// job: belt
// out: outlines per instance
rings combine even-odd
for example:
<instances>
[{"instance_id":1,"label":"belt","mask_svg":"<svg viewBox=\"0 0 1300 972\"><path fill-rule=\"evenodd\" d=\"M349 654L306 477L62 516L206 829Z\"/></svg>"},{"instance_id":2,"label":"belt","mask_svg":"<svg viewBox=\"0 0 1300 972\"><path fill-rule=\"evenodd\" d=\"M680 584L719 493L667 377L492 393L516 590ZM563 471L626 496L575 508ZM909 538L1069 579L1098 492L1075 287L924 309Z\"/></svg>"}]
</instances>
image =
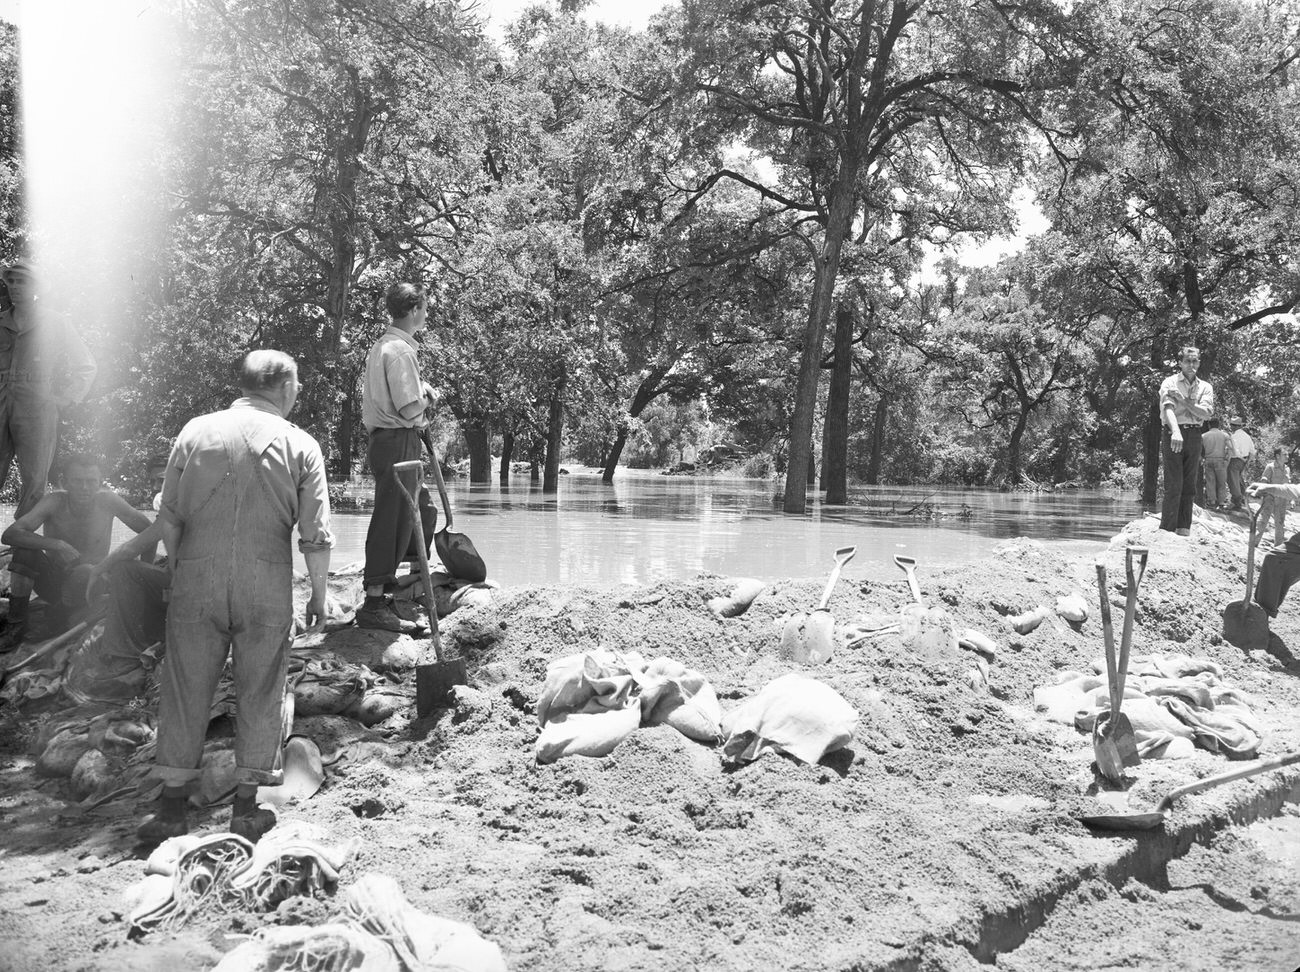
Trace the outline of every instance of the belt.
<instances>
[{"instance_id":1,"label":"belt","mask_svg":"<svg viewBox=\"0 0 1300 972\"><path fill-rule=\"evenodd\" d=\"M1203 429L1201 423L1185 424L1180 423L1178 428L1188 430L1195 430L1199 431Z\"/></svg>"}]
</instances>

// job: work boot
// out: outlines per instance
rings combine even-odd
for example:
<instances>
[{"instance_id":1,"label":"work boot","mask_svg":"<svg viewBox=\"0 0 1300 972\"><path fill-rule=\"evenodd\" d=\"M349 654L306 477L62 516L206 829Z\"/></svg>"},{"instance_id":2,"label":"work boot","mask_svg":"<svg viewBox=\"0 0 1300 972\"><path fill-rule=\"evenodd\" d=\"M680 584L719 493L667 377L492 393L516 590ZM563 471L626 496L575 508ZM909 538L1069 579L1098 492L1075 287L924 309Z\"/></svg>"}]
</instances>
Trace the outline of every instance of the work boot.
<instances>
[{"instance_id":1,"label":"work boot","mask_svg":"<svg viewBox=\"0 0 1300 972\"><path fill-rule=\"evenodd\" d=\"M414 634L418 629L414 623L403 619L397 614L390 601L383 597L373 597L367 596L361 607L355 612L355 621L358 627L377 630L384 630L408 634Z\"/></svg>"},{"instance_id":2,"label":"work boot","mask_svg":"<svg viewBox=\"0 0 1300 972\"><path fill-rule=\"evenodd\" d=\"M189 826L187 812L187 798L182 791L179 795L167 791L171 788L164 788L163 794L158 801L159 811L145 819L137 829L137 837L143 844L156 845L167 839L184 835L189 832Z\"/></svg>"},{"instance_id":3,"label":"work boot","mask_svg":"<svg viewBox=\"0 0 1300 972\"><path fill-rule=\"evenodd\" d=\"M266 833L276 826L277 818L272 810L257 806L255 797L243 798L236 796L230 824L230 831L254 844Z\"/></svg>"}]
</instances>

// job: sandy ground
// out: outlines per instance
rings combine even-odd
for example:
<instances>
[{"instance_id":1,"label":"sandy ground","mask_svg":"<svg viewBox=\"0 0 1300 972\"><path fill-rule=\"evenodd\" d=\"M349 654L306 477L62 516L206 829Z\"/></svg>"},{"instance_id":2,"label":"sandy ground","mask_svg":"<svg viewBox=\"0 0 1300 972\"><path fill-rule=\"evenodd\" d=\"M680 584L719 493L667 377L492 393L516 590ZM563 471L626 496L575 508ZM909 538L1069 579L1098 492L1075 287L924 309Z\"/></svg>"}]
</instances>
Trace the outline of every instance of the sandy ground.
<instances>
[{"instance_id":1,"label":"sandy ground","mask_svg":"<svg viewBox=\"0 0 1300 972\"><path fill-rule=\"evenodd\" d=\"M771 584L739 618L716 618L704 601L731 590L734 579L709 576L650 588L511 589L444 619L445 642L467 659L470 678L454 706L418 720L403 712L371 734L317 717L298 724L332 751L342 738L376 738L335 764L317 796L281 814L323 826L334 840L360 840L341 882L370 869L394 875L418 908L473 924L519 970L975 969L1220 968L1292 970L1300 963L1300 897L1294 857L1298 817L1286 808L1268 838L1228 823L1253 816L1270 795L1300 793L1296 767L1182 800L1158 837L1094 836L1075 817L1095 807L1091 739L1033 712L1032 690L1102 655L1094 558L1019 539L976 566L918 571L926 601L993 637L1001 646L988 689L969 684L970 654L922 658L893 635L872 639L809 671L838 691L861 715L851 746L809 766L775 754L737 769L669 727L641 728L608 756L537 765L535 703L551 659L602 646L675 659L708 675L726 710L797 666L776 656L783 617L816 604L824 580ZM85 814L70 799L68 781L37 778L28 748L43 711L4 712L0 773L0 970L209 968L242 937L268 923L320 923L333 912L329 897L291 899L273 913L215 917L129 943L121 919L120 893L143 873L133 828L150 807L126 798ZM1199 521L1190 540L1158 532L1150 518L1127 525L1105 553L1118 632L1124 600L1123 545L1148 544L1151 564L1141 589L1133 653L1180 652L1217 661L1227 680L1251 695L1264 732L1262 757L1300 749L1300 607L1287 603L1265 650L1245 652L1222 639L1224 605L1242 597L1247 543L1242 523L1216 517ZM1130 773L1132 805L1148 807L1173 787L1231 767L1222 756L1199 750L1190 760L1145 762ZM895 583L841 582L829 604L838 621L896 613L910 598L901 571ZM343 656L409 664L415 648L400 637L349 630L325 640ZM1054 617L1026 636L1013 633L1007 618L1077 590L1091 612L1077 627ZM222 806L198 815L197 830L223 831L230 811Z\"/></svg>"}]
</instances>

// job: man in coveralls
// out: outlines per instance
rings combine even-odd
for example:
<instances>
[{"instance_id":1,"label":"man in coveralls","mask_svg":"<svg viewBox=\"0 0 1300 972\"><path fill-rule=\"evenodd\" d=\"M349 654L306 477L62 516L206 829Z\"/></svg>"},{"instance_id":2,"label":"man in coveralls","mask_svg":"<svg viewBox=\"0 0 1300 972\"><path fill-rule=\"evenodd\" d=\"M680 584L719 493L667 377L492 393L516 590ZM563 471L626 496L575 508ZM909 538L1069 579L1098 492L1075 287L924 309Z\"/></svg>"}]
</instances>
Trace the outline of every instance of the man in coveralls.
<instances>
[{"instance_id":1,"label":"man in coveralls","mask_svg":"<svg viewBox=\"0 0 1300 972\"><path fill-rule=\"evenodd\" d=\"M286 420L300 389L295 361L283 352L264 350L251 352L243 361L239 382L243 395L229 409L195 418L184 427L168 459L159 514L165 543L174 571L166 627L167 657L162 669L156 771L164 785L159 811L140 826L140 839L151 843L187 832L186 797L198 777L211 702L229 649L231 653L237 705L236 724L237 788L230 830L254 842L277 822L274 812L256 806L256 787L282 782L282 736L286 713L286 676L292 625L292 528L296 521L312 589L305 611L309 627L324 621L331 537L326 474L317 441Z\"/></svg>"}]
</instances>

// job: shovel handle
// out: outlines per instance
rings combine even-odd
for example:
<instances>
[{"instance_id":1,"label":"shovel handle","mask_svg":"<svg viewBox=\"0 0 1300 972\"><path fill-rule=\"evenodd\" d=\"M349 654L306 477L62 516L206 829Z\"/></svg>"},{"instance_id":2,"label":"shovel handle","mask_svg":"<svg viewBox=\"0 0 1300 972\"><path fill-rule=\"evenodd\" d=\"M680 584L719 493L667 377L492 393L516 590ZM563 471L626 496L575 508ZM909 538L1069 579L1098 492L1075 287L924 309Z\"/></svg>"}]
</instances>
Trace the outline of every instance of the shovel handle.
<instances>
[{"instance_id":1,"label":"shovel handle","mask_svg":"<svg viewBox=\"0 0 1300 972\"><path fill-rule=\"evenodd\" d=\"M1257 532L1257 522L1262 508L1262 504L1251 511L1248 497L1243 496L1243 501L1247 511L1250 515L1250 534L1248 542L1248 550L1244 604L1249 605L1252 593L1255 555L1258 541Z\"/></svg>"},{"instance_id":2,"label":"shovel handle","mask_svg":"<svg viewBox=\"0 0 1300 972\"><path fill-rule=\"evenodd\" d=\"M416 472L417 491L422 463L418 459L396 463L392 468L411 515L413 535L431 627L431 638L436 659L440 663L444 661L440 640L436 608L430 570L424 541L421 516L415 496L408 487L404 474L408 472Z\"/></svg>"},{"instance_id":3,"label":"shovel handle","mask_svg":"<svg viewBox=\"0 0 1300 972\"><path fill-rule=\"evenodd\" d=\"M1126 682L1136 610L1138 592L1146 570L1149 553L1148 547L1126 547L1126 573L1127 585L1125 617L1123 624L1117 667L1119 704L1122 705L1124 689ZM1138 560L1138 569L1134 569L1135 555ZM1119 710L1115 708L1116 716Z\"/></svg>"},{"instance_id":4,"label":"shovel handle","mask_svg":"<svg viewBox=\"0 0 1300 972\"><path fill-rule=\"evenodd\" d=\"M913 597L917 604L924 603L918 580L915 574L915 567L916 563L914 558L895 555L894 562L899 568L904 570Z\"/></svg>"},{"instance_id":5,"label":"shovel handle","mask_svg":"<svg viewBox=\"0 0 1300 972\"><path fill-rule=\"evenodd\" d=\"M1096 569L1100 598L1100 612L1102 621L1109 694L1112 715L1118 712L1117 699L1117 666L1115 654L1112 618L1108 595L1107 574L1105 564L1099 561L1096 565Z\"/></svg>"},{"instance_id":6,"label":"shovel handle","mask_svg":"<svg viewBox=\"0 0 1300 972\"><path fill-rule=\"evenodd\" d=\"M1162 813L1170 810L1175 800L1180 797L1199 792L1230 782L1288 766L1300 762L1300 751L1257 762L1254 764L1203 779L1174 790L1165 796L1156 809Z\"/></svg>"},{"instance_id":7,"label":"shovel handle","mask_svg":"<svg viewBox=\"0 0 1300 972\"><path fill-rule=\"evenodd\" d=\"M435 480L442 504L445 520L444 531L450 531L453 525L453 518L443 477L441 472L440 463L432 444L432 440L427 427L420 430L420 437L429 455L432 465Z\"/></svg>"}]
</instances>

